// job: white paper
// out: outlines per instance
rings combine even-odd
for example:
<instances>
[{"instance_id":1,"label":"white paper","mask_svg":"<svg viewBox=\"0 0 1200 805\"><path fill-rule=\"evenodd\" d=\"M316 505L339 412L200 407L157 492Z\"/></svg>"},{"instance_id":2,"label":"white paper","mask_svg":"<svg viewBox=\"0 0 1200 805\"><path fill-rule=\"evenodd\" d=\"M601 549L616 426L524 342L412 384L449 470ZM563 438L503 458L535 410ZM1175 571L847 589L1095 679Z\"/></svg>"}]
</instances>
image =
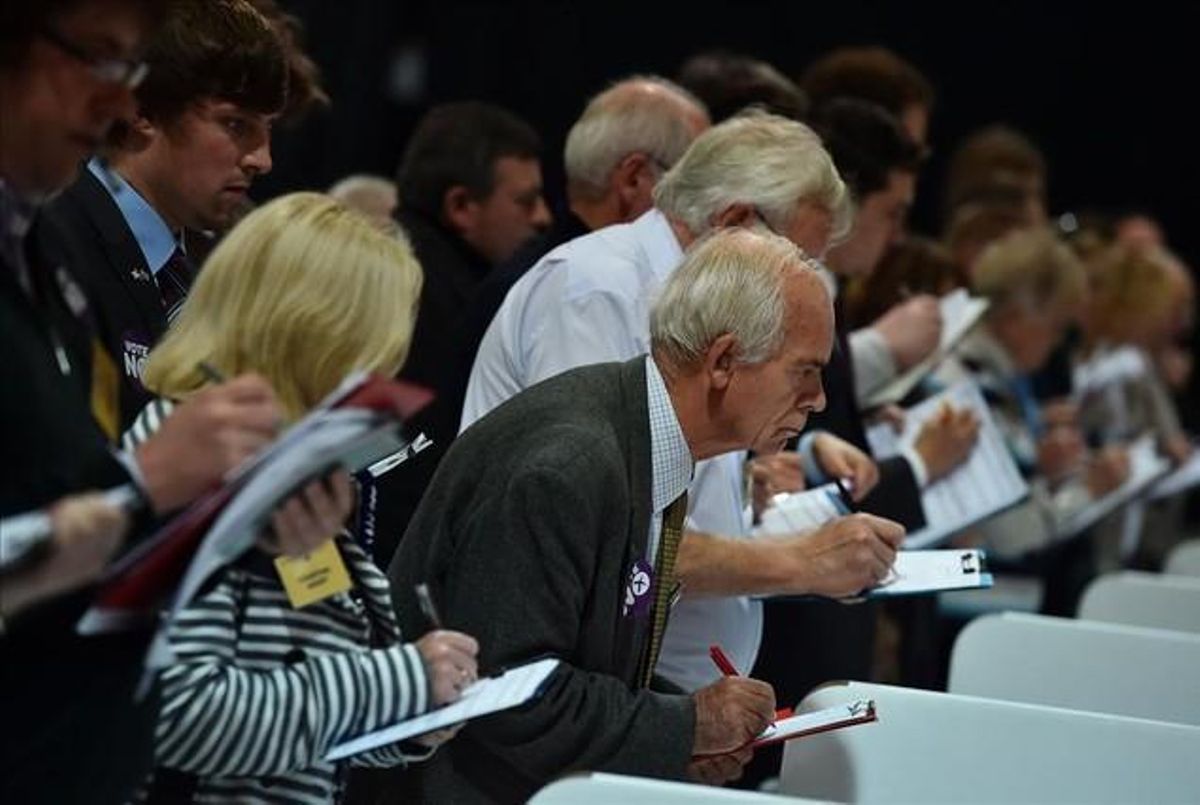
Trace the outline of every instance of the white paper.
<instances>
[{"instance_id":1,"label":"white paper","mask_svg":"<svg viewBox=\"0 0 1200 805\"><path fill-rule=\"evenodd\" d=\"M958 343L977 324L989 307L989 300L970 296L965 289L958 289L947 294L939 300L942 323L941 337L938 346L931 355L870 395L866 403L866 408L873 408L897 402L909 394L923 378L932 372Z\"/></svg>"},{"instance_id":2,"label":"white paper","mask_svg":"<svg viewBox=\"0 0 1200 805\"><path fill-rule=\"evenodd\" d=\"M522 705L533 698L560 663L558 659L544 659L509 670L497 677L481 679L465 689L459 701L428 713L338 744L331 748L324 758L330 762L402 741L406 739L452 726L479 717Z\"/></svg>"},{"instance_id":3,"label":"white paper","mask_svg":"<svg viewBox=\"0 0 1200 805\"><path fill-rule=\"evenodd\" d=\"M872 427L867 434L874 455L880 460L899 454L901 446L912 446L925 422L940 413L943 402L948 402L957 409L970 408L979 419L980 425L977 441L968 459L951 473L926 487L922 492L922 504L927 522L926 526L907 535L904 548L923 548L935 545L963 530L1021 501L1029 494L1029 490L978 387L972 381L964 381L906 411L904 432L897 435L891 425L884 423Z\"/></svg>"},{"instance_id":4,"label":"white paper","mask_svg":"<svg viewBox=\"0 0 1200 805\"><path fill-rule=\"evenodd\" d=\"M1073 369L1072 388L1072 395L1078 399L1105 388L1141 378L1147 372L1147 364L1141 351L1134 347L1126 346L1102 353L1085 362L1078 365Z\"/></svg>"},{"instance_id":5,"label":"white paper","mask_svg":"<svg viewBox=\"0 0 1200 805\"><path fill-rule=\"evenodd\" d=\"M1158 454L1154 437L1148 434L1138 438L1129 445L1130 469L1126 482L1115 491L1075 512L1061 521L1056 530L1056 536L1061 539L1072 537L1092 526L1123 505L1138 498L1171 469L1169 461Z\"/></svg>"},{"instance_id":6,"label":"white paper","mask_svg":"<svg viewBox=\"0 0 1200 805\"><path fill-rule=\"evenodd\" d=\"M770 505L763 513L757 533L775 535L797 534L815 530L847 512L840 499L836 484L831 483L801 492L775 495Z\"/></svg>"},{"instance_id":7,"label":"white paper","mask_svg":"<svg viewBox=\"0 0 1200 805\"><path fill-rule=\"evenodd\" d=\"M767 727L757 738L754 744L762 744L786 740L812 733L875 720L874 703L870 700L859 700L848 704L836 706L808 713L797 714L777 721Z\"/></svg>"},{"instance_id":8,"label":"white paper","mask_svg":"<svg viewBox=\"0 0 1200 805\"><path fill-rule=\"evenodd\" d=\"M1149 493L1150 499L1159 499L1175 496L1200 484L1200 448L1196 448L1187 461L1154 484Z\"/></svg>"},{"instance_id":9,"label":"white paper","mask_svg":"<svg viewBox=\"0 0 1200 805\"><path fill-rule=\"evenodd\" d=\"M992 587L993 577L985 570L984 553L978 549L944 549L940 550L905 550L898 552L896 560L888 576L878 585L867 592L867 597L884 597L916 594L940 591Z\"/></svg>"}]
</instances>

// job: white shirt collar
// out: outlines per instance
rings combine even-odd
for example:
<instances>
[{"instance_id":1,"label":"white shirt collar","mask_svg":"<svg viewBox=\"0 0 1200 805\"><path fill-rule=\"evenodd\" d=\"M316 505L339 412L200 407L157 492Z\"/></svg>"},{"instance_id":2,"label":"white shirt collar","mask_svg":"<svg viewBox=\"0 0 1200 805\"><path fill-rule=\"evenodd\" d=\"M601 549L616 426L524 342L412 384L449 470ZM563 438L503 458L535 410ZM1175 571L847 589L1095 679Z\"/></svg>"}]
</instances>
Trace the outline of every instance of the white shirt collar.
<instances>
[{"instance_id":1,"label":"white shirt collar","mask_svg":"<svg viewBox=\"0 0 1200 805\"><path fill-rule=\"evenodd\" d=\"M152 274L157 274L168 261L179 246L179 240L159 214L131 185L114 170L104 166L94 157L88 163L87 167L111 195L127 223L144 256Z\"/></svg>"},{"instance_id":2,"label":"white shirt collar","mask_svg":"<svg viewBox=\"0 0 1200 805\"><path fill-rule=\"evenodd\" d=\"M694 469L694 461L661 374L652 357L647 356L645 360L651 448L652 474L652 504L654 513L661 512L687 489L691 481Z\"/></svg>"}]
</instances>

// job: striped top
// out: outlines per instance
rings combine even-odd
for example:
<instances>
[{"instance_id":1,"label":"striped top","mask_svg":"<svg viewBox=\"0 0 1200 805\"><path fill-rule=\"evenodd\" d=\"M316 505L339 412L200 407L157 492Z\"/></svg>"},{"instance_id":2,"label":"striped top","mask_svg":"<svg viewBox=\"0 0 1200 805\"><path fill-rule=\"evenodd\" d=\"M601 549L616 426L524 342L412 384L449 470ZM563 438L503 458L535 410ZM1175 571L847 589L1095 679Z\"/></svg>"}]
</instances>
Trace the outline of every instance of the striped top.
<instances>
[{"instance_id":1,"label":"striped top","mask_svg":"<svg viewBox=\"0 0 1200 805\"><path fill-rule=\"evenodd\" d=\"M156 731L156 765L194 776L193 802L279 803L328 803L336 799L341 783L338 765L320 759L333 744L425 712L431 706L423 661L413 644L401 644L387 579L349 535L342 533L336 541L355 587L351 590L297 610L291 606L269 558L255 552L223 570L201 595L181 610L168 635L178 662L161 673L162 701ZM154 401L142 412L125 437L126 447L133 448L157 429L173 408L169 402ZM365 766L388 766L426 757L407 755L396 745L361 754L347 762Z\"/></svg>"}]
</instances>

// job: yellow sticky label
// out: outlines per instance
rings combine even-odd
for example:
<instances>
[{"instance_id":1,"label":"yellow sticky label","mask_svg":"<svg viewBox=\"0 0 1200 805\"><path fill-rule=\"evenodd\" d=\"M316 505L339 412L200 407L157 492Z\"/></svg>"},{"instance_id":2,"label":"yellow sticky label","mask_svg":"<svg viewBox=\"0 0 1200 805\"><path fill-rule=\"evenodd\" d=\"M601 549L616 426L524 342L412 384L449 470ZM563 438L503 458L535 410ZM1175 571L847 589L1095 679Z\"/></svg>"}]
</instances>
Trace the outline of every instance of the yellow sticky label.
<instances>
[{"instance_id":1,"label":"yellow sticky label","mask_svg":"<svg viewBox=\"0 0 1200 805\"><path fill-rule=\"evenodd\" d=\"M292 606L298 609L351 589L352 583L345 565L333 539L330 539L310 554L297 558L282 556L275 559L275 566Z\"/></svg>"},{"instance_id":2,"label":"yellow sticky label","mask_svg":"<svg viewBox=\"0 0 1200 805\"><path fill-rule=\"evenodd\" d=\"M115 442L120 434L119 387L119 375L114 362L98 339L92 338L92 363L91 408L94 419L110 441Z\"/></svg>"}]
</instances>

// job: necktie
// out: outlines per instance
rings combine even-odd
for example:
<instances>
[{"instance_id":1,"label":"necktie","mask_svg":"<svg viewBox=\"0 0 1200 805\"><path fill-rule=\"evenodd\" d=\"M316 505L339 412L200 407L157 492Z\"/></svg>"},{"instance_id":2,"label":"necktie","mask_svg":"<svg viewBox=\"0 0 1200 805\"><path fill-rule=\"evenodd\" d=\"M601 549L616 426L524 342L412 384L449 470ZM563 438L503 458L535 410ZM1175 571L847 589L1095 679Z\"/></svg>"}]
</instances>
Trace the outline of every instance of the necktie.
<instances>
[{"instance_id":1,"label":"necktie","mask_svg":"<svg viewBox=\"0 0 1200 805\"><path fill-rule=\"evenodd\" d=\"M177 315L192 283L193 276L188 259L181 248L177 246L171 256L155 276L168 323L172 322Z\"/></svg>"},{"instance_id":2,"label":"necktie","mask_svg":"<svg viewBox=\"0 0 1200 805\"><path fill-rule=\"evenodd\" d=\"M677 555L687 508L687 493L684 492L664 510L662 528L655 565L655 585L651 616L651 628L650 639L645 651L639 676L641 688L649 685L661 648L662 640L670 613L671 599L677 589L675 569Z\"/></svg>"}]
</instances>

